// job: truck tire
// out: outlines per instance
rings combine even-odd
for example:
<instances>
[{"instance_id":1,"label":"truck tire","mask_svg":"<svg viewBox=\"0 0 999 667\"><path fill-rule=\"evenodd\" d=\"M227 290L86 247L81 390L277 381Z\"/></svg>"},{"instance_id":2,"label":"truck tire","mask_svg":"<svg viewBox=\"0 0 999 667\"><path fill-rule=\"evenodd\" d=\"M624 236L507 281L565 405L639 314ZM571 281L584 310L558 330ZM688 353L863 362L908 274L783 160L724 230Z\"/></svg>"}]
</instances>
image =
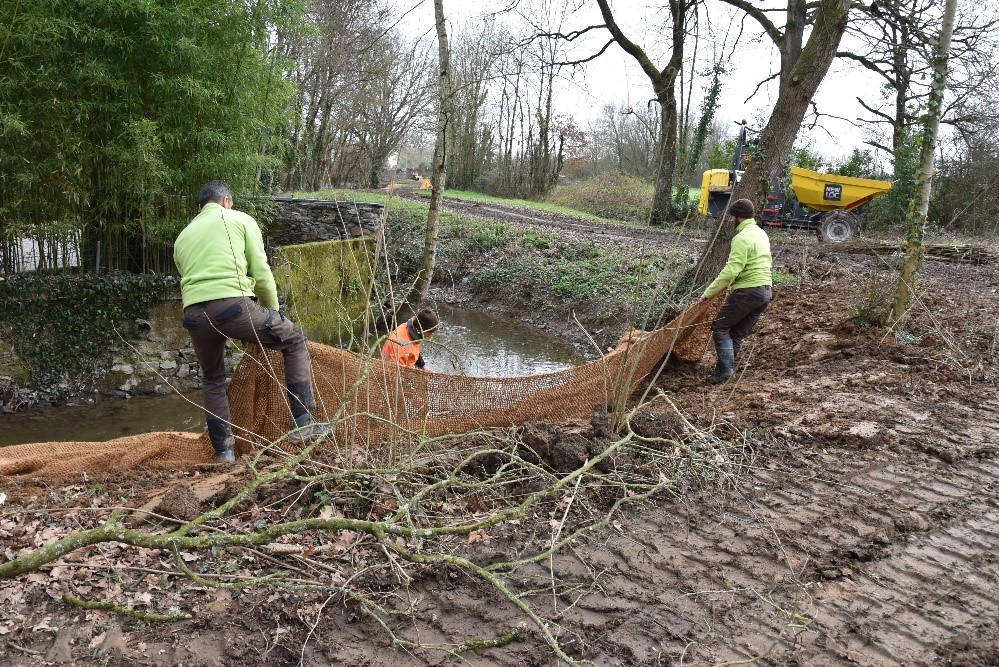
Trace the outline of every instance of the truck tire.
<instances>
[{"instance_id":1,"label":"truck tire","mask_svg":"<svg viewBox=\"0 0 999 667\"><path fill-rule=\"evenodd\" d=\"M851 212L844 210L835 210L825 214L821 219L818 231L819 240L825 242L839 243L847 241L859 235L860 229L859 219Z\"/></svg>"}]
</instances>

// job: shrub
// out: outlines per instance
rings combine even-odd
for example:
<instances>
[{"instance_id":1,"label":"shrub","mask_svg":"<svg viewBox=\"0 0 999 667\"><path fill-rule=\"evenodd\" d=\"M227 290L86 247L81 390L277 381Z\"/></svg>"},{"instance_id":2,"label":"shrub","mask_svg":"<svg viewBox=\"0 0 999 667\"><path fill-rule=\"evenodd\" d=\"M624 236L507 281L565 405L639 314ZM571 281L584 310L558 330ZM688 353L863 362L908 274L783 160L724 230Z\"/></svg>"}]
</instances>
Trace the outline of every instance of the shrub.
<instances>
[{"instance_id":1,"label":"shrub","mask_svg":"<svg viewBox=\"0 0 999 667\"><path fill-rule=\"evenodd\" d=\"M897 281L886 275L875 275L866 278L862 284L854 291L854 296L848 314L849 319L859 326L864 327L881 327L885 325L888 313L891 306Z\"/></svg>"},{"instance_id":2,"label":"shrub","mask_svg":"<svg viewBox=\"0 0 999 667\"><path fill-rule=\"evenodd\" d=\"M415 241L412 241L401 245L397 248L392 258L395 264L394 278L404 281L411 279L417 272L422 264L423 252L423 244Z\"/></svg>"},{"instance_id":3,"label":"shrub","mask_svg":"<svg viewBox=\"0 0 999 667\"><path fill-rule=\"evenodd\" d=\"M511 235L509 227L502 223L493 223L495 224L485 225L473 231L471 237L473 242L482 250L490 250L505 245L510 239Z\"/></svg>"},{"instance_id":4,"label":"shrub","mask_svg":"<svg viewBox=\"0 0 999 667\"><path fill-rule=\"evenodd\" d=\"M631 222L646 223L650 217L652 199L654 190L652 185L638 178L619 172L611 172L597 175L579 183L560 185L549 195L547 201L610 219Z\"/></svg>"}]
</instances>

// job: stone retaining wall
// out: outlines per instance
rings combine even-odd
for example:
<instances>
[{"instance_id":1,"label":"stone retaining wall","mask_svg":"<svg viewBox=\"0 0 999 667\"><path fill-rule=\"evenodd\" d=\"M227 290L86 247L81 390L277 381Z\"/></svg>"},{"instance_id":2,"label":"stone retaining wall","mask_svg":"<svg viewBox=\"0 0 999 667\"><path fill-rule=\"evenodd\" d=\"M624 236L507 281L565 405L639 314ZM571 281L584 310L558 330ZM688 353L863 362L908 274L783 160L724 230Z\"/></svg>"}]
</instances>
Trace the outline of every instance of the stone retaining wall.
<instances>
[{"instance_id":1,"label":"stone retaining wall","mask_svg":"<svg viewBox=\"0 0 999 667\"><path fill-rule=\"evenodd\" d=\"M98 392L104 395L142 395L192 391L201 387L201 370L187 332L181 325L183 308L179 297L153 306L149 320L140 320L135 323L132 340L115 350L110 371L98 382ZM227 369L231 372L243 352L234 344L230 343L226 356Z\"/></svg>"},{"instance_id":2,"label":"stone retaining wall","mask_svg":"<svg viewBox=\"0 0 999 667\"><path fill-rule=\"evenodd\" d=\"M386 211L384 204L308 199L299 199L275 197L265 200L265 205L273 206L266 239L269 246L281 246L332 240L345 240L365 236L378 237L385 220Z\"/></svg>"}]
</instances>

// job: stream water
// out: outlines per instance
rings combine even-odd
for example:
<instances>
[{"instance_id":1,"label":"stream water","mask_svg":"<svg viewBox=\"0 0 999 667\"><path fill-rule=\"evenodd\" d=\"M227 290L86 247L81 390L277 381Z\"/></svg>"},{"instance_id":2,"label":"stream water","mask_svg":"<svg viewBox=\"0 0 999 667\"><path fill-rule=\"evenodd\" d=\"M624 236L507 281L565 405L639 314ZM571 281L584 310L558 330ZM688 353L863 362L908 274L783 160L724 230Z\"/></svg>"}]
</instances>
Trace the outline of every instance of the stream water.
<instances>
[{"instance_id":1,"label":"stream water","mask_svg":"<svg viewBox=\"0 0 999 667\"><path fill-rule=\"evenodd\" d=\"M199 432L205 430L200 391L185 395L176 394L148 397L137 397L126 400L106 400L90 405L67 406L26 411L0 415L0 446L37 442L80 441L101 441L148 432L163 431L186 431Z\"/></svg>"},{"instance_id":2,"label":"stream water","mask_svg":"<svg viewBox=\"0 0 999 667\"><path fill-rule=\"evenodd\" d=\"M441 320L440 330L430 341L422 346L423 355L429 369L436 372L484 377L509 377L540 374L569 368L582 363L582 359L572 345L513 320L491 316L477 311L443 306L437 309Z\"/></svg>"},{"instance_id":3,"label":"stream water","mask_svg":"<svg viewBox=\"0 0 999 667\"><path fill-rule=\"evenodd\" d=\"M490 377L505 377L540 374L565 369L582 363L582 359L570 344L512 320L491 316L477 311L441 306L438 310L442 323L439 333L422 349L428 368L435 372ZM103 401L92 405L70 406L0 415L0 446L37 442L74 441L102 441L134 434L158 431L181 431L200 432L205 429L200 392L184 395L172 395Z\"/></svg>"}]
</instances>

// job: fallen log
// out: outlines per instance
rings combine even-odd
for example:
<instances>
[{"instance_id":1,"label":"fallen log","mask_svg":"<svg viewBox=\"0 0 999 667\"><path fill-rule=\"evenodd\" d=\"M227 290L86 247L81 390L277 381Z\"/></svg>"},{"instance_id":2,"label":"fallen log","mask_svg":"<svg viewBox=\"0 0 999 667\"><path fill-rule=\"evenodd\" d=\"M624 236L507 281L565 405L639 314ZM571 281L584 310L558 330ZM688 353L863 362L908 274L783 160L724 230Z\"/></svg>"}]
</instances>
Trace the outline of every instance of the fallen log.
<instances>
[{"instance_id":1,"label":"fallen log","mask_svg":"<svg viewBox=\"0 0 999 667\"><path fill-rule=\"evenodd\" d=\"M947 244L928 244L923 247L926 258L957 263L980 264L992 264L996 262L996 255L981 245ZM904 253L904 248L900 245L867 239L859 239L829 247L834 251L858 254L890 255L896 253Z\"/></svg>"}]
</instances>

